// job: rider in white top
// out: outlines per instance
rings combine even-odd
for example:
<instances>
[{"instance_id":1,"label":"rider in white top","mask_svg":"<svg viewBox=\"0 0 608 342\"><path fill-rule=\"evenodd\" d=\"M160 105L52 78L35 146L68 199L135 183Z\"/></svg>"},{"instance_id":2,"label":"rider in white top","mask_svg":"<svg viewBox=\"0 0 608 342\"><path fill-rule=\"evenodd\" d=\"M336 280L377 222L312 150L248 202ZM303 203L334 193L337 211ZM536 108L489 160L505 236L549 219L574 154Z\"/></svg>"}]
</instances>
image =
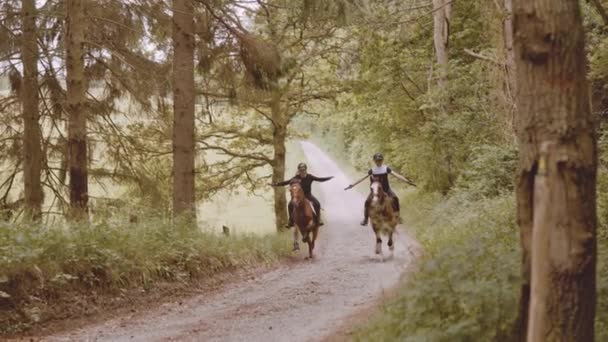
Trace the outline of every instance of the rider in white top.
<instances>
[{"instance_id":1,"label":"rider in white top","mask_svg":"<svg viewBox=\"0 0 608 342\"><path fill-rule=\"evenodd\" d=\"M382 185L384 192L393 198L393 207L396 212L399 213L400 209L399 199L390 187L388 175L392 175L401 180L413 186L416 186L412 181L394 171L389 167L383 163L384 159L382 153L377 153L372 157L375 164L368 172L368 174L353 184L349 185L348 189L352 188L364 180L369 177L370 183L373 182L374 178L378 180ZM370 194L366 200L364 211L364 219L360 224L364 226L368 224L369 216L369 208L372 198L371 191ZM401 223L401 218L398 219Z\"/></svg>"}]
</instances>

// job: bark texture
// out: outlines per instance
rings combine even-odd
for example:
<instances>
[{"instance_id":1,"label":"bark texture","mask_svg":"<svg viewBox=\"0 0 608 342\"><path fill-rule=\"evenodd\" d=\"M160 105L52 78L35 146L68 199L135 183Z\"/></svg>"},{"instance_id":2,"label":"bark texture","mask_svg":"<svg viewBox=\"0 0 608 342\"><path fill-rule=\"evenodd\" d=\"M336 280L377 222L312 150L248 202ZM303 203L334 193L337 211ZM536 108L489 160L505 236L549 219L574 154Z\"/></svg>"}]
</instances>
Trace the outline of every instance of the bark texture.
<instances>
[{"instance_id":1,"label":"bark texture","mask_svg":"<svg viewBox=\"0 0 608 342\"><path fill-rule=\"evenodd\" d=\"M21 52L24 74L22 92L22 114L24 131L23 135L24 187L26 217L35 221L40 220L43 195L40 178L42 161L41 136L39 121L38 69L37 65L38 61L37 29L36 22L37 13L34 0L22 0L22 24L23 30Z\"/></svg>"},{"instance_id":2,"label":"bark texture","mask_svg":"<svg viewBox=\"0 0 608 342\"><path fill-rule=\"evenodd\" d=\"M68 124L68 151L69 185L71 213L71 219L79 220L88 218L88 168L87 145L87 118L85 110L85 95L86 87L84 75L84 64L83 47L85 27L84 8L84 0L67 0L67 29L66 50L67 98Z\"/></svg>"},{"instance_id":3,"label":"bark texture","mask_svg":"<svg viewBox=\"0 0 608 342\"><path fill-rule=\"evenodd\" d=\"M504 12L503 29L506 66L507 81L508 89L508 95L511 100L514 100L517 91L516 82L516 62L514 46L513 27L513 0L504 0Z\"/></svg>"},{"instance_id":4,"label":"bark texture","mask_svg":"<svg viewBox=\"0 0 608 342\"><path fill-rule=\"evenodd\" d=\"M440 77L439 82L440 86L444 86L447 80L448 66L449 38L451 14L451 0L433 0L434 33L433 34L435 51L438 65L440 69L439 72Z\"/></svg>"},{"instance_id":5,"label":"bark texture","mask_svg":"<svg viewBox=\"0 0 608 342\"><path fill-rule=\"evenodd\" d=\"M522 286L519 324L520 340L537 341L594 341L596 240L596 180L597 152L595 130L589 99L584 36L579 5L576 0L514 0L514 33L516 64L517 109L516 126L520 154L516 194L522 251L522 267L524 282Z\"/></svg>"},{"instance_id":6,"label":"bark texture","mask_svg":"<svg viewBox=\"0 0 608 342\"><path fill-rule=\"evenodd\" d=\"M274 127L273 134L273 145L274 146L272 183L277 183L285 180L286 145L287 127L287 119L285 114L281 108L281 95L278 90L274 90L271 100L271 110ZM287 223L287 209L286 192L284 187L274 187L274 200L275 222L277 231L281 231Z\"/></svg>"},{"instance_id":7,"label":"bark texture","mask_svg":"<svg viewBox=\"0 0 608 342\"><path fill-rule=\"evenodd\" d=\"M195 121L194 117L195 103L194 74L194 54L195 50L193 2L188 0L173 0L173 16L172 29L174 56L173 61L173 103L174 111L173 134L173 212L175 216L187 216L192 219L196 219L195 194Z\"/></svg>"}]
</instances>

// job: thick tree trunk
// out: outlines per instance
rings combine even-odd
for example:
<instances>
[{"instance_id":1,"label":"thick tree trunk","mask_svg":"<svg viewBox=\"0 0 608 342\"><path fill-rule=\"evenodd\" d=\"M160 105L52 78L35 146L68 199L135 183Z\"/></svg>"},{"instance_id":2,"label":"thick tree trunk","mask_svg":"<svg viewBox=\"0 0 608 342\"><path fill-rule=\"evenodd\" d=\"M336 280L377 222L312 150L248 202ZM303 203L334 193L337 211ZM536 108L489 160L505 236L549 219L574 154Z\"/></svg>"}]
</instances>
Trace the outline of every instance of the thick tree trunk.
<instances>
[{"instance_id":1,"label":"thick tree trunk","mask_svg":"<svg viewBox=\"0 0 608 342\"><path fill-rule=\"evenodd\" d=\"M88 178L87 135L87 119L85 111L85 94L86 86L84 76L84 65L83 48L85 24L83 0L67 0L67 28L66 51L67 97L68 125L68 152L70 204L71 208L70 217L75 220L88 219Z\"/></svg>"},{"instance_id":2,"label":"thick tree trunk","mask_svg":"<svg viewBox=\"0 0 608 342\"><path fill-rule=\"evenodd\" d=\"M23 30L21 50L24 73L22 92L22 113L24 129L23 139L24 185L26 217L35 221L41 220L41 208L43 200L43 193L40 180L42 159L41 140L41 134L39 122L38 70L37 66L38 60L37 32L36 21L37 14L34 0L22 0L22 24Z\"/></svg>"},{"instance_id":3,"label":"thick tree trunk","mask_svg":"<svg viewBox=\"0 0 608 342\"><path fill-rule=\"evenodd\" d=\"M520 151L517 193L518 221L521 231L524 283L522 287L520 320L521 336L526 336L528 341L594 341L596 238L596 200L595 193L597 158L595 129L589 102L584 37L579 6L577 0L514 0L514 27L517 85L518 93L516 126Z\"/></svg>"},{"instance_id":4,"label":"thick tree trunk","mask_svg":"<svg viewBox=\"0 0 608 342\"><path fill-rule=\"evenodd\" d=\"M285 116L280 106L281 96L279 92L275 90L272 96L271 104L272 118L274 123L273 140L273 145L274 149L272 182L277 183L285 180L286 145L287 126ZM284 187L274 187L274 199L275 221L277 231L282 231L287 222L287 209L286 192Z\"/></svg>"},{"instance_id":5,"label":"thick tree trunk","mask_svg":"<svg viewBox=\"0 0 608 342\"><path fill-rule=\"evenodd\" d=\"M174 50L173 69L173 97L174 115L173 138L173 210L174 216L185 215L194 221L196 217L195 196L195 121L194 117L195 103L194 74L194 52L195 48L194 31L194 15L193 2L186 0L173 0L173 46Z\"/></svg>"},{"instance_id":6,"label":"thick tree trunk","mask_svg":"<svg viewBox=\"0 0 608 342\"><path fill-rule=\"evenodd\" d=\"M447 80L448 67L449 37L451 14L451 0L433 0L434 34L433 32L434 45L436 54L437 62L439 66L439 84L441 87L445 87Z\"/></svg>"}]
</instances>

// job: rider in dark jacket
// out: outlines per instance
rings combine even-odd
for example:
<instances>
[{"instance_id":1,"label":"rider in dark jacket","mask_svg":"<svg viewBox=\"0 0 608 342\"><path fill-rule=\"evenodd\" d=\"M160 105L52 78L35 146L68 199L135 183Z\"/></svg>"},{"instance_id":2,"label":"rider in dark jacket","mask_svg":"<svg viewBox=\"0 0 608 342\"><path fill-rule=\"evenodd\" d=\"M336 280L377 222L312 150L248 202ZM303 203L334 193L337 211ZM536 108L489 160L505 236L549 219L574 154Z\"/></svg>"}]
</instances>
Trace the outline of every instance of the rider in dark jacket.
<instances>
[{"instance_id":1,"label":"rider in dark jacket","mask_svg":"<svg viewBox=\"0 0 608 342\"><path fill-rule=\"evenodd\" d=\"M312 195L311 190L313 181L324 182L333 178L333 176L327 177L317 177L308 173L307 170L307 165L301 162L298 166L298 171L294 177L286 181L270 184L273 186L284 186L292 184L294 182L298 182L300 183L305 196L308 200L312 202L316 215L315 214L316 223L320 226L324 225L321 219L321 207L320 203L316 197ZM289 215L289 222L286 228L294 227L293 216L292 218L293 205L290 200L288 207Z\"/></svg>"},{"instance_id":2,"label":"rider in dark jacket","mask_svg":"<svg viewBox=\"0 0 608 342\"><path fill-rule=\"evenodd\" d=\"M373 160L376 165L369 170L367 175L363 177L355 183L346 188L349 189L360 183L368 177L372 183L375 177L382 185L384 192L393 198L393 207L396 212L399 213L400 209L399 199L390 187L388 175L392 175L401 180L415 187L414 183L405 177L399 174L383 163L385 159L381 153L377 153L373 155ZM364 213L364 219L360 224L364 226L368 224L369 216L369 208L372 198L371 192L365 202ZM398 221L401 221L400 216Z\"/></svg>"}]
</instances>

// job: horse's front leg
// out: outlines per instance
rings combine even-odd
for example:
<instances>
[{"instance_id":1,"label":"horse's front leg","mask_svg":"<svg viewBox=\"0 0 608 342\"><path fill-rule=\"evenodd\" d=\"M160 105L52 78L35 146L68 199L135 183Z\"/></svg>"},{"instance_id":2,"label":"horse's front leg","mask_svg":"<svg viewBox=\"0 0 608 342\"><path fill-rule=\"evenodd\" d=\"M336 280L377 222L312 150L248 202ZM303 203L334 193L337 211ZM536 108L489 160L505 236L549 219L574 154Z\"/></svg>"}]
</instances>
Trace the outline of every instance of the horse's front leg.
<instances>
[{"instance_id":1,"label":"horse's front leg","mask_svg":"<svg viewBox=\"0 0 608 342\"><path fill-rule=\"evenodd\" d=\"M394 251L394 246L393 235L394 231L391 231L389 234L389 238L388 245L389 249L391 252Z\"/></svg>"},{"instance_id":2,"label":"horse's front leg","mask_svg":"<svg viewBox=\"0 0 608 342\"><path fill-rule=\"evenodd\" d=\"M302 237L303 237L302 241L305 243L310 243L310 230L311 232L312 228L314 225L314 224L312 220L307 224L306 229L306 230L302 232Z\"/></svg>"},{"instance_id":3,"label":"horse's front leg","mask_svg":"<svg viewBox=\"0 0 608 342\"><path fill-rule=\"evenodd\" d=\"M299 235L299 228L296 226L297 227L293 227L294 231L293 236L294 241L293 242L293 251L298 251L299 249L299 241L298 243Z\"/></svg>"},{"instance_id":4,"label":"horse's front leg","mask_svg":"<svg viewBox=\"0 0 608 342\"><path fill-rule=\"evenodd\" d=\"M315 246L315 242L318 234L318 231L319 227L313 223L310 227L309 234L312 232L312 238L309 237L308 245L309 247L309 257L312 258L313 258L313 251Z\"/></svg>"},{"instance_id":5,"label":"horse's front leg","mask_svg":"<svg viewBox=\"0 0 608 342\"><path fill-rule=\"evenodd\" d=\"M373 226L373 228L376 238L376 244L375 253L377 254L381 254L382 250L382 242L380 230L375 226Z\"/></svg>"}]
</instances>

